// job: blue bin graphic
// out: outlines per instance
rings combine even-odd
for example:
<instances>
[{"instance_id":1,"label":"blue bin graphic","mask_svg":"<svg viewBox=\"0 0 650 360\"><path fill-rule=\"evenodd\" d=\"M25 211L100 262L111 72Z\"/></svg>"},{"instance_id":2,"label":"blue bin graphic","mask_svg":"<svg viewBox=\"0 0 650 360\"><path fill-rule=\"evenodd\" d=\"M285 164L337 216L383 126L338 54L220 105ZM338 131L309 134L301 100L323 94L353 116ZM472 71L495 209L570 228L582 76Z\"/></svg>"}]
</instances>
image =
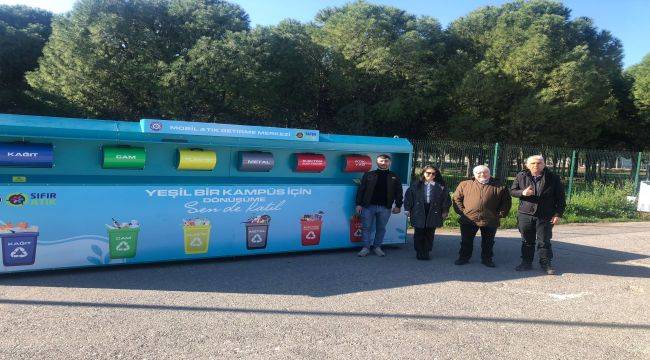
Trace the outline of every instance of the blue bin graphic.
<instances>
[{"instance_id":1,"label":"blue bin graphic","mask_svg":"<svg viewBox=\"0 0 650 360\"><path fill-rule=\"evenodd\" d=\"M4 266L15 266L34 265L35 260L37 240L39 233L37 232L18 232L16 233L0 234L2 241L3 263Z\"/></svg>"}]
</instances>

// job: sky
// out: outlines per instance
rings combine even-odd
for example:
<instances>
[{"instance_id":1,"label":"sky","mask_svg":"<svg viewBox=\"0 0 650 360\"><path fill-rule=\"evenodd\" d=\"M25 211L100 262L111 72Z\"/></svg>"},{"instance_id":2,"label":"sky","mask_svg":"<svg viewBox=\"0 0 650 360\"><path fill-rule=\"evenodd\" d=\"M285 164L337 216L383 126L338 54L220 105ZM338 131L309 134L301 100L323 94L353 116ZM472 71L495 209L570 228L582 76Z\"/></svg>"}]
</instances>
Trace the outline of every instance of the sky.
<instances>
[{"instance_id":1,"label":"sky","mask_svg":"<svg viewBox=\"0 0 650 360\"><path fill-rule=\"evenodd\" d=\"M572 10L572 17L591 17L598 28L607 30L622 41L624 49L624 67L639 63L644 56L650 52L650 23L647 19L650 14L650 0L566 0L562 2ZM249 14L252 25L273 25L286 18L291 18L306 22L311 21L319 10L328 7L340 6L350 1L344 0L229 0L238 4ZM501 0L369 0L369 2L394 6L416 15L426 15L438 19L444 27L452 21L480 7L491 5L498 5L508 1ZM46 9L55 13L61 13L71 10L75 0L0 0L0 4L21 4Z\"/></svg>"}]
</instances>

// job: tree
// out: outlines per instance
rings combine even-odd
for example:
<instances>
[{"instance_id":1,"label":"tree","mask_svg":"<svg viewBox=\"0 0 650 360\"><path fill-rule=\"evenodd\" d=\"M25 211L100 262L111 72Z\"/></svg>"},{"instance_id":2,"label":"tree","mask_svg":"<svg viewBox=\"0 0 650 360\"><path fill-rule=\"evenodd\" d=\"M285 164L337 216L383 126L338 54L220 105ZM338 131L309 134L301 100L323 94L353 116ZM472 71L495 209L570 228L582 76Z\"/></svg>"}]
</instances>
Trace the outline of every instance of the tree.
<instances>
[{"instance_id":1,"label":"tree","mask_svg":"<svg viewBox=\"0 0 650 360\"><path fill-rule=\"evenodd\" d=\"M229 31L240 31L248 29L248 17L242 9L235 5L219 0L137 0L131 1L109 0L79 0L71 12L55 20L51 38L45 48L37 70L28 74L28 82L34 89L49 94L59 94L68 101L80 107L87 116L127 119L136 119L146 116L160 116L160 82L169 64L186 55L201 37L220 38Z\"/></svg>"},{"instance_id":2,"label":"tree","mask_svg":"<svg viewBox=\"0 0 650 360\"><path fill-rule=\"evenodd\" d=\"M319 103L320 122L325 130L332 131L383 135L413 136L430 132L444 124L446 95L445 91L449 82L445 69L447 57L444 34L438 22L430 17L417 17L393 7L369 4L363 1L358 1L339 8L328 8L318 13L314 22L315 29L313 33L315 41L326 49L324 58L325 80Z\"/></svg>"},{"instance_id":3,"label":"tree","mask_svg":"<svg viewBox=\"0 0 650 360\"><path fill-rule=\"evenodd\" d=\"M25 104L28 100L23 93L27 87L23 77L26 72L35 68L42 49L50 34L52 14L46 11L23 6L14 6L0 5L0 112L16 112L25 108Z\"/></svg>"},{"instance_id":4,"label":"tree","mask_svg":"<svg viewBox=\"0 0 650 360\"><path fill-rule=\"evenodd\" d=\"M637 110L638 110L637 125L634 129L636 132L636 138L641 140L638 148L648 148L647 140L650 135L650 54L647 54L640 63L633 66L627 70L627 74L633 82L632 91L632 97Z\"/></svg>"},{"instance_id":5,"label":"tree","mask_svg":"<svg viewBox=\"0 0 650 360\"><path fill-rule=\"evenodd\" d=\"M175 61L163 78L164 102L168 115L188 119L215 119L246 123L251 121L277 126L304 127L317 127L316 114L320 81L320 67L323 50L311 40L306 26L291 20L285 20L277 26L259 27L249 32L229 33L222 39L202 39L189 51L188 55Z\"/></svg>"},{"instance_id":6,"label":"tree","mask_svg":"<svg viewBox=\"0 0 650 360\"><path fill-rule=\"evenodd\" d=\"M456 63L467 65L467 71L453 93L456 106L450 124L452 136L493 141L541 142L559 145L589 145L597 142L606 126L619 120L619 101L614 92L614 84L621 76L622 48L619 41L604 31L598 32L589 19L581 18L570 20L570 9L555 1L535 0L529 2L518 1L498 7L482 8L452 23L447 31L459 46ZM619 97L626 97L623 89Z\"/></svg>"}]
</instances>

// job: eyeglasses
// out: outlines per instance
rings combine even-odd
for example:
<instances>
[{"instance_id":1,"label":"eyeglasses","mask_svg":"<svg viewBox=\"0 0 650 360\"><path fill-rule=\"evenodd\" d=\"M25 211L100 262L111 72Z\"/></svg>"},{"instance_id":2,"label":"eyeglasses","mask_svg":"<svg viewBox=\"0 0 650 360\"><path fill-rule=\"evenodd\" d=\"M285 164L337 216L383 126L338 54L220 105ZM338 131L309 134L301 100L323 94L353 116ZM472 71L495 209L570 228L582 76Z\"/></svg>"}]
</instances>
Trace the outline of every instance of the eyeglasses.
<instances>
[{"instance_id":1,"label":"eyeglasses","mask_svg":"<svg viewBox=\"0 0 650 360\"><path fill-rule=\"evenodd\" d=\"M426 175L430 175L435 173L432 171L428 171L423 173Z\"/></svg>"}]
</instances>

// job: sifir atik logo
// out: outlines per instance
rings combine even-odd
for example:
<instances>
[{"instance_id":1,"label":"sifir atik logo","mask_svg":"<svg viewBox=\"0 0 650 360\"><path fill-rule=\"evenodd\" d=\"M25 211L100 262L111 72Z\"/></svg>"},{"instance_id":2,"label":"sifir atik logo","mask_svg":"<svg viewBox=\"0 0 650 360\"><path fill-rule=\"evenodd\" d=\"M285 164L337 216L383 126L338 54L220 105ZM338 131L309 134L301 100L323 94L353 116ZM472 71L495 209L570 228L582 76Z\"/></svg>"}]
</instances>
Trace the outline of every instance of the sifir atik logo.
<instances>
[{"instance_id":1,"label":"sifir atik logo","mask_svg":"<svg viewBox=\"0 0 650 360\"><path fill-rule=\"evenodd\" d=\"M50 192L46 193L45 192L41 193L17 193L9 194L6 198L6 202L11 206L49 206L56 205L56 200L57 194Z\"/></svg>"}]
</instances>

